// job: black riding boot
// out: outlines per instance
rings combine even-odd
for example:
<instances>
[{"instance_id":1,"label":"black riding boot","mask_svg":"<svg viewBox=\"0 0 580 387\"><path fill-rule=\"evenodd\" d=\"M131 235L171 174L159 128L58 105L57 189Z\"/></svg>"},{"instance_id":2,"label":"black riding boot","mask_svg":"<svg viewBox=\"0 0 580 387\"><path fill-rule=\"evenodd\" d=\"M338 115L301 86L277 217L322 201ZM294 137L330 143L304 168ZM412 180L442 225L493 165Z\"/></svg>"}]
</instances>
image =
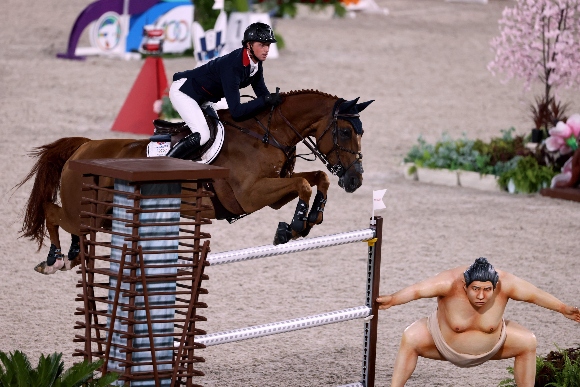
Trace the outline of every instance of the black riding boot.
<instances>
[{"instance_id":1,"label":"black riding boot","mask_svg":"<svg viewBox=\"0 0 580 387\"><path fill-rule=\"evenodd\" d=\"M168 152L166 156L181 159L185 159L189 156L194 152L200 148L200 135L198 132L194 132L182 139Z\"/></svg>"}]
</instances>

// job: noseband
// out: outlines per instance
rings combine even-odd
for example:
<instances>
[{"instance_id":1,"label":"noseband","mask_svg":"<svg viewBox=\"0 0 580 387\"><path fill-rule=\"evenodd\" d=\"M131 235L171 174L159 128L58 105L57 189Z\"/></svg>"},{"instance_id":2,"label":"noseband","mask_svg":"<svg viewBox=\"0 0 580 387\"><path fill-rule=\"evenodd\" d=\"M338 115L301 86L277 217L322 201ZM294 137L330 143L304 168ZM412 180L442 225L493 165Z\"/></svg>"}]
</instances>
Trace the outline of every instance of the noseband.
<instances>
[{"instance_id":1,"label":"noseband","mask_svg":"<svg viewBox=\"0 0 580 387\"><path fill-rule=\"evenodd\" d=\"M315 159L317 156L327 168L331 174L341 177L357 162L362 159L362 152L358 152L353 150L342 147L338 142L338 118L346 118L359 117L358 113L353 114L341 113L339 112L340 106L346 100L342 99L338 99L334 106L332 120L319 137L317 138L315 143L308 137L303 137L298 131L282 114L281 109L278 109L279 114L287 125L298 135L300 139L310 150L315 155ZM328 157L321 152L317 145L328 131L329 132L332 127L333 148L327 153L330 154L334 151L336 152L337 160L337 164L331 164L328 159ZM355 160L346 167L342 164L340 157L340 151L356 155Z\"/></svg>"}]
</instances>

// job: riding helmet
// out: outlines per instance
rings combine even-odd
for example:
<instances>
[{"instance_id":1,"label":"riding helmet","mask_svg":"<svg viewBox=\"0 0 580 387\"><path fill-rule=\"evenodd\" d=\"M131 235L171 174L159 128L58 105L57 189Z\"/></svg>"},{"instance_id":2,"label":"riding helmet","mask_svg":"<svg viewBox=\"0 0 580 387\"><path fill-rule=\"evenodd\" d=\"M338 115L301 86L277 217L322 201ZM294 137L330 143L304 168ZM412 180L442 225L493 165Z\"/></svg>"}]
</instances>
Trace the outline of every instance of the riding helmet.
<instances>
[{"instance_id":1,"label":"riding helmet","mask_svg":"<svg viewBox=\"0 0 580 387\"><path fill-rule=\"evenodd\" d=\"M257 22L251 24L246 28L242 42L243 47L247 42L256 41L264 43L277 43L272 29L268 24Z\"/></svg>"}]
</instances>

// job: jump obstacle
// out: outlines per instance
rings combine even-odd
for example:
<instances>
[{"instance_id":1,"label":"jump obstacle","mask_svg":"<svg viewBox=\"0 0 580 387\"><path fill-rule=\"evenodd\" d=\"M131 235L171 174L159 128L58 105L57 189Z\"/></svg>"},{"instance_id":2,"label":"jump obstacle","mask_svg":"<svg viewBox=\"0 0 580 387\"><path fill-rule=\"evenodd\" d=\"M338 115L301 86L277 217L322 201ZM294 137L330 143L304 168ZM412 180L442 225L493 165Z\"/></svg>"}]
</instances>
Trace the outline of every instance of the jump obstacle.
<instances>
[{"instance_id":1,"label":"jump obstacle","mask_svg":"<svg viewBox=\"0 0 580 387\"><path fill-rule=\"evenodd\" d=\"M378 295L382 225L382 218L376 217L367 229L295 241L276 246L271 245L208 255L210 234L201 232L201 226L212 222L199 214L208 208L202 204L202 199L213 195L202 187L209 181L227 176L227 169L168 158L151 159L122 159L78 160L71 162L71 168L84 175L81 217L81 230L86 234L81 239L81 279L77 286L84 290L76 299L84 304L75 314L85 316L85 321L77 321L75 328L81 329L84 335L75 335L74 341L84 343L84 347L75 351L74 356L83 356L86 360L105 359L101 371L113 370L120 373L120 382L133 386L196 386L192 378L204 375L193 367L195 363L206 361L193 352L206 347L361 318L365 318L362 381L343 386L374 387L378 307L374 301ZM305 251L361 241L368 242L366 298L364 305L310 316L210 334L196 327L196 323L207 319L197 314L197 310L208 306L199 300L199 295L208 293L201 285L208 277L204 272L205 267ZM103 242L101 234L111 234L111 240Z\"/></svg>"},{"instance_id":2,"label":"jump obstacle","mask_svg":"<svg viewBox=\"0 0 580 387\"><path fill-rule=\"evenodd\" d=\"M382 235L382 217L376 217L374 223L367 229L336 234L294 241L281 245L269 245L230 251L208 255L207 262L213 266L306 251L316 249L366 241L368 246L367 275L365 305L319 314L282 321L270 323L203 335L195 337L195 342L206 346L210 346L234 342L320 326L362 318L366 320L364 326L364 340L362 374L362 382L345 385L350 386L370 387L374 385L375 366L378 317L378 308L374 301L378 296L378 290L380 279L380 270Z\"/></svg>"}]
</instances>

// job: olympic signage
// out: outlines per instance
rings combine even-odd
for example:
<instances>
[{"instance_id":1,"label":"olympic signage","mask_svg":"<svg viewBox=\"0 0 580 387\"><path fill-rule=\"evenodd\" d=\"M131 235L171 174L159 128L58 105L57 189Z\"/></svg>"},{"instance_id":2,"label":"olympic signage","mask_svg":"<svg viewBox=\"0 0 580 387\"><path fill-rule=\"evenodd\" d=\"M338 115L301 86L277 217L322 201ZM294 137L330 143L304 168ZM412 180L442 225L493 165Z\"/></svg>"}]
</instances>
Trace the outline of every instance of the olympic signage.
<instances>
[{"instance_id":1,"label":"olympic signage","mask_svg":"<svg viewBox=\"0 0 580 387\"><path fill-rule=\"evenodd\" d=\"M163 52L180 54L193 47L197 62L204 62L232 51L240 46L245 28L250 24L259 21L270 25L270 19L268 13L232 13L229 19L223 11L213 29L205 31L193 19L194 7L190 1L180 0L168 1L142 0L138 7L131 2L127 14L117 7L109 0L99 0L86 8L79 16L71 32L67 52L56 55L61 58L78 59L86 55L110 55L123 57L127 59L133 57L139 58L138 52L142 49L144 26L150 25L164 30ZM88 27L90 47L76 47L83 29ZM276 58L278 54L275 44L270 49L269 58Z\"/></svg>"}]
</instances>

